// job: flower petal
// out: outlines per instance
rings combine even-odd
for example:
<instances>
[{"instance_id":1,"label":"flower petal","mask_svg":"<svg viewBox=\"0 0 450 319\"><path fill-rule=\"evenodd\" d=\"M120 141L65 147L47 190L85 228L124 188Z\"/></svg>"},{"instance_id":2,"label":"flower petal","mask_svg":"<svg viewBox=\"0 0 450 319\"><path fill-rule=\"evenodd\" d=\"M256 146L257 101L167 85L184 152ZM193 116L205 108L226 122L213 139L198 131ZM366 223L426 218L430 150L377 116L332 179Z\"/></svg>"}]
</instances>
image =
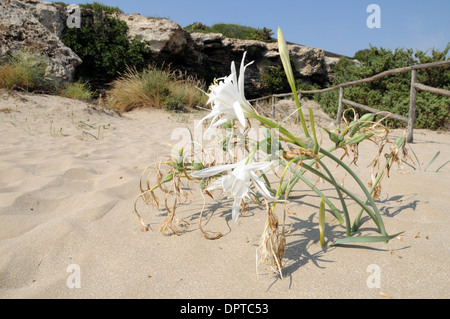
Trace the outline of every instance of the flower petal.
<instances>
[{"instance_id":1,"label":"flower petal","mask_svg":"<svg viewBox=\"0 0 450 319\"><path fill-rule=\"evenodd\" d=\"M209 167L199 171L192 173L192 176L196 178L204 178L214 176L224 171L229 170L234 168L239 164L228 164L226 165L220 165Z\"/></svg>"},{"instance_id":2,"label":"flower petal","mask_svg":"<svg viewBox=\"0 0 450 319\"><path fill-rule=\"evenodd\" d=\"M219 179L215 181L211 184L210 184L206 190L210 191L222 186L222 178Z\"/></svg>"},{"instance_id":3,"label":"flower petal","mask_svg":"<svg viewBox=\"0 0 450 319\"><path fill-rule=\"evenodd\" d=\"M249 65L253 64L254 61L251 62L246 65L243 63L245 63L245 59L247 52L244 52L240 67L240 71L239 75L238 86L241 97L245 100L244 90L245 74L245 70Z\"/></svg>"},{"instance_id":4,"label":"flower petal","mask_svg":"<svg viewBox=\"0 0 450 319\"><path fill-rule=\"evenodd\" d=\"M246 196L247 196L249 189L250 185L250 181L247 181L236 178L233 182L231 187L231 191L234 197L237 198L242 198Z\"/></svg>"},{"instance_id":5,"label":"flower petal","mask_svg":"<svg viewBox=\"0 0 450 319\"><path fill-rule=\"evenodd\" d=\"M214 112L212 112L210 113L201 119L197 125L196 128L200 127L203 122L207 119L215 116Z\"/></svg>"},{"instance_id":6,"label":"flower petal","mask_svg":"<svg viewBox=\"0 0 450 319\"><path fill-rule=\"evenodd\" d=\"M236 198L234 200L232 211L232 219L235 223L237 221L240 215L240 210L242 199Z\"/></svg>"},{"instance_id":7,"label":"flower petal","mask_svg":"<svg viewBox=\"0 0 450 319\"><path fill-rule=\"evenodd\" d=\"M250 172L251 179L254 181L254 184L258 191L262 193L265 198L271 200L276 200L276 199L270 192L267 188L263 181L254 173L252 172Z\"/></svg>"},{"instance_id":8,"label":"flower petal","mask_svg":"<svg viewBox=\"0 0 450 319\"><path fill-rule=\"evenodd\" d=\"M247 169L252 171L257 170L263 170L271 166L272 164L272 162L254 162L246 165Z\"/></svg>"},{"instance_id":9,"label":"flower petal","mask_svg":"<svg viewBox=\"0 0 450 319\"><path fill-rule=\"evenodd\" d=\"M241 105L239 101L235 101L233 104L233 107L237 117L242 126L245 128L246 126L244 113Z\"/></svg>"}]
</instances>

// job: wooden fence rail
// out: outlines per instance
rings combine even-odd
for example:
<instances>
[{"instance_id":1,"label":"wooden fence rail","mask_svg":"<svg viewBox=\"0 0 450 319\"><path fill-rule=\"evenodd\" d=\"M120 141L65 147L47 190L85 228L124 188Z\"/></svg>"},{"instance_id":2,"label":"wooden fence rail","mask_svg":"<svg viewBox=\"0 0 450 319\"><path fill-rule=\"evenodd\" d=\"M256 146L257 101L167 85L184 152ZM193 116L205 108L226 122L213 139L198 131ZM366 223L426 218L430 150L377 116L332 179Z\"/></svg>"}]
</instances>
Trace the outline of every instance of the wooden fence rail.
<instances>
[{"instance_id":1,"label":"wooden fence rail","mask_svg":"<svg viewBox=\"0 0 450 319\"><path fill-rule=\"evenodd\" d=\"M450 97L450 91L432 87L418 83L417 82L417 70L448 66L450 65L450 60L436 62L416 65L400 68L398 68L385 71L373 76L363 79L340 84L335 86L319 90L299 91L297 92L300 100L302 94L316 94L339 90L338 112L337 113L336 124L340 124L342 117L344 103L345 104L378 114L407 123L408 125L408 134L407 141L412 144L416 109L416 96L417 90L421 90L440 95ZM410 105L408 117L380 110L348 100L344 98L344 88L374 81L383 77L406 72L411 72ZM288 97L293 95L293 93L287 93L285 94L276 94L263 97L257 99L249 100L249 102L258 102L258 101L271 99L272 103L272 116L275 117L275 98L281 98Z\"/></svg>"}]
</instances>

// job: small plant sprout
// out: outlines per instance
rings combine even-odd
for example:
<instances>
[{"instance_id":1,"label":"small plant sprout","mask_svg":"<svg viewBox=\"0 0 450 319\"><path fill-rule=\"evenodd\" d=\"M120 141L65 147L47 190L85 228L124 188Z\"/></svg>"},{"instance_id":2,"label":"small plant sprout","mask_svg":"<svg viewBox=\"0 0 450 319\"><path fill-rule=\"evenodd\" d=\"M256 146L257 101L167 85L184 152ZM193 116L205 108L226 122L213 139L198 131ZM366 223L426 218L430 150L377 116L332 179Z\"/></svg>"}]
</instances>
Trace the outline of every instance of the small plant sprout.
<instances>
[{"instance_id":1,"label":"small plant sprout","mask_svg":"<svg viewBox=\"0 0 450 319\"><path fill-rule=\"evenodd\" d=\"M422 170L422 166L419 159L414 151L410 145L409 147L412 152L417 163L417 168L415 165L403 160L401 161L404 163L415 170ZM441 153L439 150L429 162L426 166L423 171L427 171L427 170L434 162L440 155ZM438 172L445 166L450 162L450 159L443 164L442 164L433 172Z\"/></svg>"},{"instance_id":2,"label":"small plant sprout","mask_svg":"<svg viewBox=\"0 0 450 319\"><path fill-rule=\"evenodd\" d=\"M201 121L211 120L207 129L212 131L224 156L211 156L202 145L191 138L191 148L190 153L183 147L166 160L153 163L144 170L140 183L141 194L136 198L134 210L145 230L151 228L138 213L137 204L139 200L157 206L164 201L167 217L160 231L166 235L181 234L189 224L175 216L177 204L188 198L187 187L195 187L204 195L223 201L224 197L214 197L212 193L215 189L222 189L226 197L233 199L233 204L228 207L232 220L236 221L248 205L265 205L267 218L256 253L257 265L267 265L283 278L284 259L288 234L285 229L287 204L299 199L291 195L295 184L302 183L315 193L320 202L319 215L320 245L325 247L325 214L331 212L345 229L345 235L330 241L330 246L369 242L386 242L402 233L390 235L385 228L382 217L375 201L379 194L381 182L395 162L399 164L407 157L404 137L393 141L389 137L389 130L382 124L385 118L372 113L359 117L353 109L353 117L349 119L351 109L346 111L340 125L330 129L324 129L324 138L329 137L333 145L326 150L319 141L320 128L315 124L313 110L309 110L309 128L303 116L289 58L289 51L280 28L278 29L278 42L281 61L294 96L302 128L302 133L293 133L284 122L278 123L274 120L258 114L245 98L244 89L244 73L251 63L246 63L244 53L240 66L239 77L233 61L230 75L216 81L206 93L211 110ZM379 150L371 164L372 181L370 190L350 166L358 161L360 144L368 141L375 143ZM366 234L360 230L362 214L367 214L378 235ZM339 171L355 182L356 188L351 190L335 179ZM262 130L265 136L256 138L248 132L255 127ZM326 194L317 182L320 179L335 195ZM208 235L202 230L201 213L199 227L207 239L218 239L221 235ZM351 219L350 209L355 210L356 218ZM383 151L388 145L390 151L386 156ZM336 150L343 152L342 156L334 155ZM344 158L350 158L351 164L344 163ZM160 191L165 195L163 199L158 195ZM239 153L235 152L240 145Z\"/></svg>"}]
</instances>

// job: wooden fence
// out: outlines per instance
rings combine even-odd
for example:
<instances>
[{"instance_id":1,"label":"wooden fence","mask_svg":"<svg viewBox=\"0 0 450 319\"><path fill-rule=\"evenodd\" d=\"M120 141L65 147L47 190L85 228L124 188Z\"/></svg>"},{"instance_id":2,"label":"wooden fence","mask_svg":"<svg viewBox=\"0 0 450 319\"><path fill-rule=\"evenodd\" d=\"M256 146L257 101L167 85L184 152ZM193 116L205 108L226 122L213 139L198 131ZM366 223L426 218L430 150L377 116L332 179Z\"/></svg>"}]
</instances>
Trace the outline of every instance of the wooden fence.
<instances>
[{"instance_id":1,"label":"wooden fence","mask_svg":"<svg viewBox=\"0 0 450 319\"><path fill-rule=\"evenodd\" d=\"M323 93L336 90L339 90L339 97L336 124L340 124L341 122L343 110L343 105L346 104L366 111L384 116L407 123L407 128L408 132L407 141L412 144L416 109L416 96L417 90L421 90L448 97L450 97L450 91L432 87L417 83L417 70L425 69L448 66L450 65L450 60L442 61L411 66L402 68L398 68L385 71L371 77L355 81L344 83L328 88L318 90L302 91L297 91L300 100L302 94L310 94ZM407 72L411 72L410 101L410 105L408 117L384 111L381 111L371 107L348 100L344 98L344 89L348 87L371 82L386 76ZM275 103L276 98L285 98L293 95L293 93L289 93L285 94L278 94L262 97L257 99L249 100L249 102L258 102L258 101L271 99L272 105L272 117L275 117L276 108Z\"/></svg>"}]
</instances>

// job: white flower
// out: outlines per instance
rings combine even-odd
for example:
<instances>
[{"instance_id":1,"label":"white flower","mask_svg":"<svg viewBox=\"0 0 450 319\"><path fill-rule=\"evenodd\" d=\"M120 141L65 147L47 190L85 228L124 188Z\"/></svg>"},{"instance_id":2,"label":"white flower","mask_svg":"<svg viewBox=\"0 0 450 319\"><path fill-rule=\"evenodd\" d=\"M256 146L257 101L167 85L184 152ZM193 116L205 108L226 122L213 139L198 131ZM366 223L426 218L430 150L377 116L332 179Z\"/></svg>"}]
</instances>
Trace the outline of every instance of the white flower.
<instances>
[{"instance_id":1,"label":"white flower","mask_svg":"<svg viewBox=\"0 0 450 319\"><path fill-rule=\"evenodd\" d=\"M252 64L254 62L244 65L246 55L245 51L243 57L240 67L240 73L238 79L234 60L231 65L231 73L229 76L221 78L210 87L210 93L206 93L209 97L207 104L212 104L212 111L200 121L199 125L206 119L212 118L211 123L208 129L212 127L216 127L232 120L237 119L245 129L246 124L245 121L246 116L250 115L254 112L245 98L244 91L244 75L246 67Z\"/></svg>"},{"instance_id":2,"label":"white flower","mask_svg":"<svg viewBox=\"0 0 450 319\"><path fill-rule=\"evenodd\" d=\"M250 188L252 181L255 187L262 193L264 197L270 200L274 200L276 199L272 196L262 180L256 175L254 171L259 170L263 170L269 167L273 163L269 162L256 162L247 164L245 160L235 164L220 165L204 169L193 173L192 176L196 178L205 178L217 175L228 170L232 170L229 174L222 177L211 184L206 190L212 190L219 187L223 189L227 194L229 199L231 196L234 200L232 212L232 217L233 221L237 221L239 214L241 204L244 199L249 197L250 192L254 193Z\"/></svg>"}]
</instances>

